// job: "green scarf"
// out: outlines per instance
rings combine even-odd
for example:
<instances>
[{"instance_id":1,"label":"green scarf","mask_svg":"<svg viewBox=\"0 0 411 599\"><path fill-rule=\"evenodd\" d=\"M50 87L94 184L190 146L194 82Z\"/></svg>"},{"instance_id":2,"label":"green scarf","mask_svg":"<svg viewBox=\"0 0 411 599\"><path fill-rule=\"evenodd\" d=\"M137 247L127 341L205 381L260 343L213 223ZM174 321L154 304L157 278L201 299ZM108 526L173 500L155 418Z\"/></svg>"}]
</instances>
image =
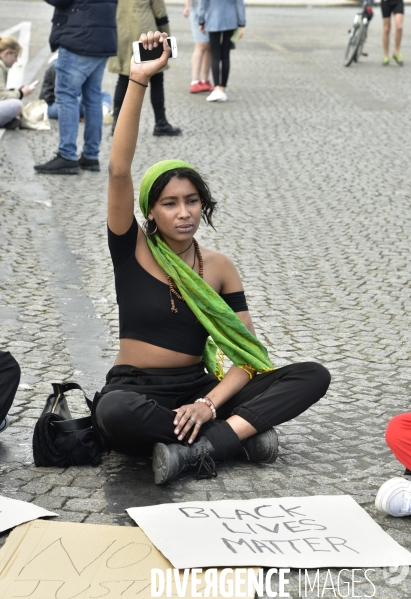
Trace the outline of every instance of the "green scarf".
<instances>
[{"instance_id":1,"label":"green scarf","mask_svg":"<svg viewBox=\"0 0 411 599\"><path fill-rule=\"evenodd\" d=\"M208 372L212 372L221 380L224 375L223 365L224 361L224 354L237 366L245 370L252 377L252 371L266 372L274 369L266 349L256 337L250 332L237 315L215 291L173 251L160 236L156 235L157 244L147 235L147 244L157 262L172 279L190 309L209 334L203 356ZM155 164L146 172L141 182L139 200L142 213L147 219L149 193L154 182L160 175L168 171L183 167L193 169L191 165L179 160L165 160Z\"/></svg>"}]
</instances>

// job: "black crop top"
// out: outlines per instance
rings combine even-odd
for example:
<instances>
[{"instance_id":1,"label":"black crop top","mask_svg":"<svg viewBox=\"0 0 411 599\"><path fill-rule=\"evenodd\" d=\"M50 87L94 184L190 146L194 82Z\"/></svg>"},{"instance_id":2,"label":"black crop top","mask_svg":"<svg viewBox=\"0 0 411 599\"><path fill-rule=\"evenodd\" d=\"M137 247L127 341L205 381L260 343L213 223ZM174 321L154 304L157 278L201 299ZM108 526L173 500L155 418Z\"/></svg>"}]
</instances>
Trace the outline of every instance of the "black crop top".
<instances>
[{"instance_id":1,"label":"black crop top","mask_svg":"<svg viewBox=\"0 0 411 599\"><path fill-rule=\"evenodd\" d=\"M173 296L178 313L171 312L169 286L146 271L135 258L135 253L138 229L135 217L130 228L124 235L116 235L108 228L108 243L114 267L116 294L119 307L119 322L120 338L130 338L140 340L150 344L190 355L202 355L208 335L207 331L198 321L185 302ZM244 291L220 295L235 312L248 311Z\"/></svg>"}]
</instances>

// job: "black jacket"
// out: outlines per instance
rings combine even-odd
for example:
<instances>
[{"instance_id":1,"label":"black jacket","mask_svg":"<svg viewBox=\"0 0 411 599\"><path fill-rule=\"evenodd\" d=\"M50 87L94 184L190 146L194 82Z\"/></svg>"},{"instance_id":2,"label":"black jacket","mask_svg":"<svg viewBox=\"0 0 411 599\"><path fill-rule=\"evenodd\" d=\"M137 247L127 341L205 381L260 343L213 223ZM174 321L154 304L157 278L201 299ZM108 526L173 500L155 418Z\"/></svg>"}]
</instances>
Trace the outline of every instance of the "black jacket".
<instances>
[{"instance_id":1,"label":"black jacket","mask_svg":"<svg viewBox=\"0 0 411 599\"><path fill-rule=\"evenodd\" d=\"M49 40L52 52L56 51L60 46L74 53L85 56L103 57L114 56L117 52L116 14L117 0L45 0L48 4L54 5L55 9L52 21L53 25Z\"/></svg>"}]
</instances>

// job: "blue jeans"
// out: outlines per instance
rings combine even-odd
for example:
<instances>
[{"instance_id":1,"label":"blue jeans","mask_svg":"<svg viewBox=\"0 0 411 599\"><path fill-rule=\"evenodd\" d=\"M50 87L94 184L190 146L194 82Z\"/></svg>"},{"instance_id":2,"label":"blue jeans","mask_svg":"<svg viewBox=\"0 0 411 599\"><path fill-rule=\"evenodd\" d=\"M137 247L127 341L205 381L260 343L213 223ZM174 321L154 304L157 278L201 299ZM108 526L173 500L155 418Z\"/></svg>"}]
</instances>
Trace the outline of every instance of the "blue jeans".
<instances>
[{"instance_id":1,"label":"blue jeans","mask_svg":"<svg viewBox=\"0 0 411 599\"><path fill-rule=\"evenodd\" d=\"M79 118L79 105L78 98L81 94L84 107L84 114L85 120L83 154L88 159L99 159L99 150L102 134L102 106L101 85L107 58L99 57L82 56L71 52L60 46L56 66L56 79L55 92L58 109L60 142L58 150L60 155L67 160L77 160L77 141Z\"/></svg>"},{"instance_id":2,"label":"blue jeans","mask_svg":"<svg viewBox=\"0 0 411 599\"><path fill-rule=\"evenodd\" d=\"M48 106L48 119L58 119L58 107L56 101L54 103ZM109 93L104 91L101 93L102 97L102 104L106 104L111 107L111 97ZM81 96L78 97L79 109L79 118L84 118L85 111ZM0 107L1 109L1 104Z\"/></svg>"}]
</instances>

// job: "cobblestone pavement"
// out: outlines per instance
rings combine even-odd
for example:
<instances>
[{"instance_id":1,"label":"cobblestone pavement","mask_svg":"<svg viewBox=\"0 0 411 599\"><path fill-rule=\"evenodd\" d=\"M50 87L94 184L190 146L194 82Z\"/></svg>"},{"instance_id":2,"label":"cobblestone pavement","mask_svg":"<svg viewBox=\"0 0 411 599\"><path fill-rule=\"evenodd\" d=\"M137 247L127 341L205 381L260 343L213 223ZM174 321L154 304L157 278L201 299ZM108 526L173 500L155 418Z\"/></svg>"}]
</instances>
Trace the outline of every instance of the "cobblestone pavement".
<instances>
[{"instance_id":1,"label":"cobblestone pavement","mask_svg":"<svg viewBox=\"0 0 411 599\"><path fill-rule=\"evenodd\" d=\"M0 347L11 351L22 366L22 381L11 413L12 425L0 438L0 492L9 497L30 501L58 512L62 521L133 525L124 512L125 507L175 501L349 493L395 539L410 550L409 521L378 515L373 503L377 489L387 478L402 475L403 469L385 445L384 431L390 416L409 409L411 321L409 305L409 238L411 231L410 189L411 177L406 160L410 152L410 39L404 41L405 68L381 68L381 20L378 13L371 25L367 46L370 56L346 70L342 65L343 49L355 9L248 9L248 32L233 54L227 104L207 104L204 96L187 94L191 41L189 26L178 7L169 8L181 55L166 74L167 111L170 122L184 128L181 138L157 139L152 136L153 119L148 101L144 108L139 147L132 169L136 184L147 167L158 160L173 156L189 160L207 176L220 205L216 232L202 228L197 238L232 256L240 269L256 328L276 365L311 359L324 363L333 375L328 395L300 418L279 427L280 455L275 465L251 466L235 462L220 467L218 479L196 482L187 476L160 489L154 486L149 462L111 453L98 468L35 469L30 448L33 426L54 381L78 380L90 394L101 387L117 350L117 310L105 228L107 169L111 138L106 126L101 149L102 172L54 177L33 174L33 164L50 159L57 147L58 133L54 122L51 132L6 132L0 143L0 287ZM11 2L0 1L0 17L5 29L21 18L32 19L37 48L45 44L51 10L44 4L13 2L16 18L10 11ZM380 569L372 577L380 599L411 597L411 577L396 586L385 583ZM76 416L85 413L81 398L73 395ZM297 573L291 573L291 597L297 597ZM113 92L115 79L107 73L104 87ZM370 595L370 585L361 587L360 596Z\"/></svg>"}]
</instances>

